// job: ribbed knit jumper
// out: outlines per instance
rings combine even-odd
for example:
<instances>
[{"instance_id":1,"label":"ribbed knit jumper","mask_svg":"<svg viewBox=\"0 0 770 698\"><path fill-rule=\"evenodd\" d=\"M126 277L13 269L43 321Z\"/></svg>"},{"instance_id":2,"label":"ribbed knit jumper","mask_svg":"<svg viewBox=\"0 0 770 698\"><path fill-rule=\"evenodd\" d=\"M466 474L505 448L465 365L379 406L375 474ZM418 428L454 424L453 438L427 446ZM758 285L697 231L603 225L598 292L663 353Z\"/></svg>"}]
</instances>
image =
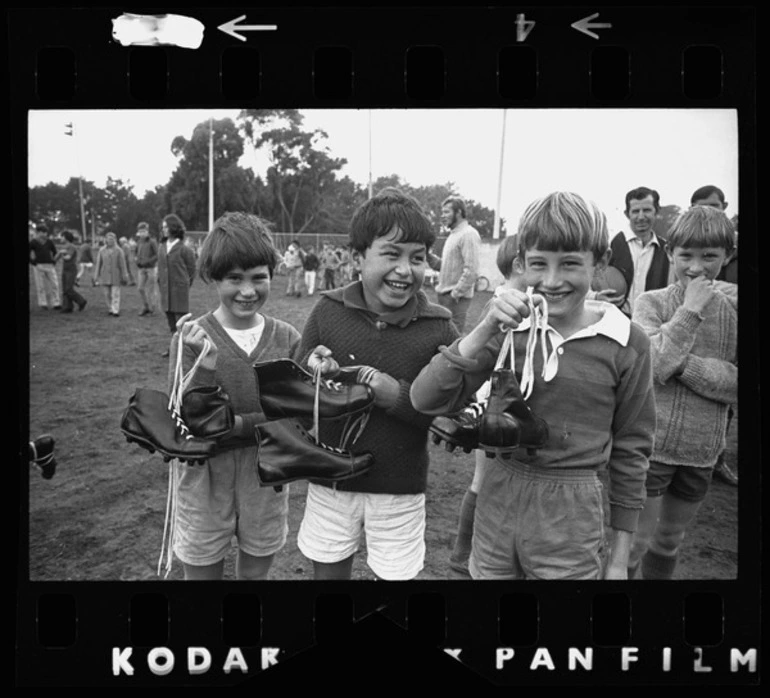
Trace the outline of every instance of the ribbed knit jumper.
<instances>
[{"instance_id":1,"label":"ribbed knit jumper","mask_svg":"<svg viewBox=\"0 0 770 698\"><path fill-rule=\"evenodd\" d=\"M685 289L679 282L639 295L632 319L650 336L655 393L658 415L654 450L651 459L665 464L704 467L713 466L725 446L728 406L737 402L737 307L738 299L737 284L715 280L715 297L699 315L683 307Z\"/></svg>"},{"instance_id":2,"label":"ribbed knit jumper","mask_svg":"<svg viewBox=\"0 0 770 698\"><path fill-rule=\"evenodd\" d=\"M218 350L215 371L199 366L188 388L219 385L228 395L235 414L243 417L245 438L237 439L225 437L218 442L222 450L256 444L255 426L266 421L260 405L258 384L253 366L258 362L292 357L300 340L300 333L295 327L281 320L265 315L263 332L257 345L249 355L237 345L210 311L196 321L208 333ZM170 352L169 391L173 383L173 371L179 334L174 334ZM183 367L186 374L194 363L196 355L192 349L184 347Z\"/></svg>"},{"instance_id":3,"label":"ribbed knit jumper","mask_svg":"<svg viewBox=\"0 0 770 698\"><path fill-rule=\"evenodd\" d=\"M399 381L400 391L396 404L389 409L373 408L367 424L360 437L350 449L354 453L371 452L375 459L374 467L362 475L337 483L335 489L356 492L393 494L413 494L426 492L429 459L427 447L428 428L433 418L416 412L411 403L409 395L412 380L437 351L439 346L454 341L458 336L447 310L430 302L421 290L402 311L379 316L365 309L360 282L355 282L343 288L324 293L318 300L305 324L296 360L305 366L309 355L319 344L329 348L340 365L370 365ZM324 422L320 426L320 441L332 446L339 446L344 422Z\"/></svg>"},{"instance_id":4,"label":"ribbed knit jumper","mask_svg":"<svg viewBox=\"0 0 770 698\"><path fill-rule=\"evenodd\" d=\"M449 292L456 288L458 297L473 298L475 283L479 273L481 239L477 230L464 219L451 231L444 244L436 290L439 294Z\"/></svg>"},{"instance_id":5,"label":"ribbed knit jumper","mask_svg":"<svg viewBox=\"0 0 770 698\"><path fill-rule=\"evenodd\" d=\"M532 394L527 402L533 413L547 421L550 433L547 445L531 456L522 448L515 450L512 457L521 464L540 469L609 469L610 525L616 529L634 532L645 501L645 480L655 427L655 409L648 337L613 305L599 301L585 301L587 306L602 316L601 320L562 341L555 351L549 339L549 366L557 369L547 381L541 376L543 363L539 337L534 357L534 381ZM498 357L503 339L502 331L473 358L461 357L457 350L458 343L440 348L440 352L413 382L412 399L416 408L431 414L451 413L459 409L490 376ZM527 320L514 334L516 374L520 382L529 330ZM504 467L507 462L498 457Z\"/></svg>"}]
</instances>

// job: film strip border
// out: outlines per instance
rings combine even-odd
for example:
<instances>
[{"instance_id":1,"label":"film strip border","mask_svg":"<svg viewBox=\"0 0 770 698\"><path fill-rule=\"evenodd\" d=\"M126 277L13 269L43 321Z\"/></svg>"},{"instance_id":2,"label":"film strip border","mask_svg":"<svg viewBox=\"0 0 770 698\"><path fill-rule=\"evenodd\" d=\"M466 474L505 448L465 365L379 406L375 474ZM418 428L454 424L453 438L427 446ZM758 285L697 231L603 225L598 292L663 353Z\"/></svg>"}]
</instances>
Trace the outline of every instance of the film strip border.
<instances>
[{"instance_id":1,"label":"film strip border","mask_svg":"<svg viewBox=\"0 0 770 698\"><path fill-rule=\"evenodd\" d=\"M389 672L427 676L427 686L462 685L468 673L497 685L587 684L739 685L760 683L760 603L759 488L741 490L740 578L730 582L518 585L445 583L325 585L301 583L219 584L201 588L183 584L36 584L21 578L17 617L17 682L28 685L236 685L252 678L260 685L292 683L310 667L324 668L331 679L357 676L390 687ZM207 37L201 51L169 47L123 47L108 36L115 10L10 11L11 106L19 142L25 143L23 116L27 108L133 108L259 106L443 108L447 107L736 107L741 137L742 223L753 228L756 17L752 8L605 8L596 20L609 20L613 28L596 39L571 26L596 10L478 8L284 9L194 11L206 20ZM218 25L245 12L250 21L277 23L279 31L242 41L217 30ZM755 452L756 426L742 413L741 452ZM743 345L757 342L756 330L744 325Z\"/></svg>"},{"instance_id":2,"label":"film strip border","mask_svg":"<svg viewBox=\"0 0 770 698\"><path fill-rule=\"evenodd\" d=\"M27 33L12 33L11 73L21 77L12 87L24 101L41 107L102 105L118 107L195 106L309 105L321 107L368 106L542 106L719 106L742 103L753 88L753 8L605 8L598 11L539 8L312 8L196 11L205 26L203 42L198 50L169 46L124 46L112 37L112 20L121 14L100 9L37 12L27 27L28 12L11 12L12 25L20 23ZM223 32L224 20L240 12L238 31ZM245 31L255 27L274 27L273 31Z\"/></svg>"},{"instance_id":3,"label":"film strip border","mask_svg":"<svg viewBox=\"0 0 770 698\"><path fill-rule=\"evenodd\" d=\"M280 669L274 678L298 679L298 673L319 665L343 676L346 671L363 672L385 653L395 671L418 660L446 671L456 661L490 683L502 685L594 684L600 682L636 685L758 685L760 677L760 622L756 599L729 592L730 583L647 583L627 589L617 585L561 583L543 586L484 583L483 594L475 583L400 585L360 582L353 593L337 585L297 583L249 586L239 583L193 589L194 585L119 585L86 585L76 591L40 585L21 602L19 646L26 649L19 661L18 679L38 685L61 685L76 675L83 685L104 685L107 681L133 686L177 683L235 685L264 675L265 669Z\"/></svg>"}]
</instances>

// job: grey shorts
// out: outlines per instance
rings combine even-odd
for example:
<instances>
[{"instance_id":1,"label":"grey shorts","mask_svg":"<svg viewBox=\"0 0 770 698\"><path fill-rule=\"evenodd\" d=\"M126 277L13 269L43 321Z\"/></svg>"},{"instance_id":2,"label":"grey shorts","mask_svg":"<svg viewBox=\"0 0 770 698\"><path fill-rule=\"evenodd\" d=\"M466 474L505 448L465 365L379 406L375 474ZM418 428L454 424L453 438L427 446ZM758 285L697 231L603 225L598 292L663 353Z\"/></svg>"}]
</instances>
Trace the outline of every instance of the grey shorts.
<instances>
[{"instance_id":1,"label":"grey shorts","mask_svg":"<svg viewBox=\"0 0 770 698\"><path fill-rule=\"evenodd\" d=\"M175 528L173 550L182 563L199 566L214 564L224 559L235 538L239 549L252 556L259 557L274 554L285 545L288 532L288 486L284 486L280 493L269 487L261 487L256 470L257 446L226 451L215 456L204 465L176 464L178 480Z\"/></svg>"},{"instance_id":2,"label":"grey shorts","mask_svg":"<svg viewBox=\"0 0 770 698\"><path fill-rule=\"evenodd\" d=\"M488 460L477 499L469 570L474 579L556 579L579 580L602 578L604 563L604 509L602 484L594 470L536 468L511 461L504 464L498 459Z\"/></svg>"}]
</instances>

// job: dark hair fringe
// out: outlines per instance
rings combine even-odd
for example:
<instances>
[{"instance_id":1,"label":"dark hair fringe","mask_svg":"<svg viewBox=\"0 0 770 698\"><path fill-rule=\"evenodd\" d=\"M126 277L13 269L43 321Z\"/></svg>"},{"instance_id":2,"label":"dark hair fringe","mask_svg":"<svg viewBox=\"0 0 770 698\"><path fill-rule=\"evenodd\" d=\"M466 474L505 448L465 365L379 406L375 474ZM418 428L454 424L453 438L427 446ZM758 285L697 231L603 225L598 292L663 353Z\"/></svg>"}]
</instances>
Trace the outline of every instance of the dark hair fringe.
<instances>
[{"instance_id":1,"label":"dark hair fringe","mask_svg":"<svg viewBox=\"0 0 770 698\"><path fill-rule=\"evenodd\" d=\"M266 222L256 215L239 212L227 212L214 222L214 226L204 239L200 250L198 262L199 274L204 282L219 281L235 268L248 269L258 266L268 266L271 279L280 260L280 255L275 246Z\"/></svg>"},{"instance_id":2,"label":"dark hair fringe","mask_svg":"<svg viewBox=\"0 0 770 698\"><path fill-rule=\"evenodd\" d=\"M429 251L436 239L436 234L427 216L418 201L413 197L394 187L389 187L382 190L359 207L354 214L350 224L349 247L357 252L364 252L371 246L375 239L388 235L395 227L400 231L399 242L422 243Z\"/></svg>"}]
</instances>

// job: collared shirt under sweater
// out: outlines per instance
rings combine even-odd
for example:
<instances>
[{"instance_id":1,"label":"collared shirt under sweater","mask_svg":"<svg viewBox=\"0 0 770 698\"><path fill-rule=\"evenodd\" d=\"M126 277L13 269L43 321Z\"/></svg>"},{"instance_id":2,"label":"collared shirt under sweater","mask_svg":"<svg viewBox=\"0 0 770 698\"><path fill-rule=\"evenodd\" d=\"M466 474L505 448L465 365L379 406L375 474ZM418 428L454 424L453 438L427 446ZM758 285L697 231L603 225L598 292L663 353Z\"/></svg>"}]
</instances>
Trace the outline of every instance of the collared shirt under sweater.
<instances>
[{"instance_id":1,"label":"collared shirt under sweater","mask_svg":"<svg viewBox=\"0 0 770 698\"><path fill-rule=\"evenodd\" d=\"M340 366L361 365L372 366L399 381L400 391L396 404L388 409L373 407L365 428L357 441L349 449L354 453L371 452L375 459L374 466L364 474L336 484L336 489L355 492L394 494L418 494L426 491L429 460L427 445L428 428L434 418L419 413L413 408L409 395L412 381L436 353L439 346L453 342L458 336L447 310L431 302L421 290L399 311L379 316L367 309L362 292L362 285L359 280L345 287L323 293L306 321L296 360L306 367L309 354L319 345L327 346ZM345 420L338 422L320 422L320 437L322 442L335 447L339 447Z\"/></svg>"}]
</instances>

